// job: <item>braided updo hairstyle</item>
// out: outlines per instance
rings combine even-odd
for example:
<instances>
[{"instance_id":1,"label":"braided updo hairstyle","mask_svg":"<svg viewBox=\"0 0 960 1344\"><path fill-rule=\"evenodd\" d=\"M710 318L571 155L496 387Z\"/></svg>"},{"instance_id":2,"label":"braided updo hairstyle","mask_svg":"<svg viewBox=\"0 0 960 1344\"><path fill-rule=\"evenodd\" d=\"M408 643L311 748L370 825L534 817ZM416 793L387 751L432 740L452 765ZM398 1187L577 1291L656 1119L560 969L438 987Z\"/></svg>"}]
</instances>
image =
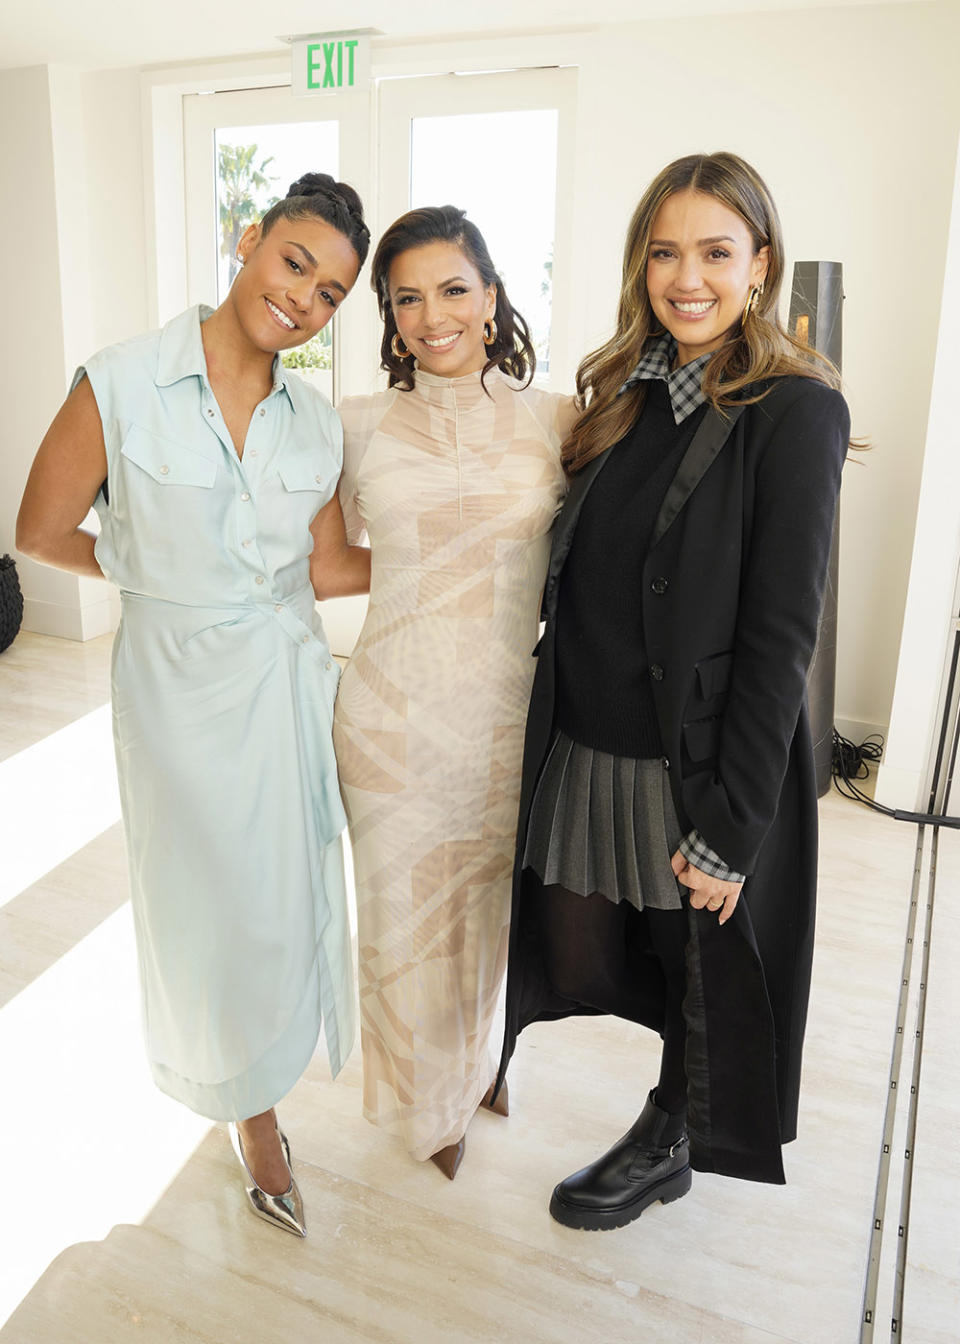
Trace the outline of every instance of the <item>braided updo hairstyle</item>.
<instances>
[{"instance_id":1,"label":"braided updo hairstyle","mask_svg":"<svg viewBox=\"0 0 960 1344\"><path fill-rule=\"evenodd\" d=\"M363 217L363 206L357 192L346 183L336 182L330 175L323 173L307 173L291 184L286 196L269 209L261 220L261 237L265 236L279 219L300 220L317 217L332 225L350 241L362 266L369 250L370 234Z\"/></svg>"},{"instance_id":2,"label":"braided updo hairstyle","mask_svg":"<svg viewBox=\"0 0 960 1344\"><path fill-rule=\"evenodd\" d=\"M532 380L537 362L527 322L511 305L502 282L495 269L483 236L462 210L451 205L413 209L396 220L381 237L373 259L371 284L376 293L384 328L381 349L381 367L389 373L389 387L398 386L402 390L413 390L415 376L412 361L397 358L391 345L397 328L389 295L389 275L392 261L403 252L435 242L453 243L475 267L485 287L495 284L497 294L494 318L497 334L494 342L486 346L487 360L481 375L481 383L491 368L498 367L525 386Z\"/></svg>"}]
</instances>

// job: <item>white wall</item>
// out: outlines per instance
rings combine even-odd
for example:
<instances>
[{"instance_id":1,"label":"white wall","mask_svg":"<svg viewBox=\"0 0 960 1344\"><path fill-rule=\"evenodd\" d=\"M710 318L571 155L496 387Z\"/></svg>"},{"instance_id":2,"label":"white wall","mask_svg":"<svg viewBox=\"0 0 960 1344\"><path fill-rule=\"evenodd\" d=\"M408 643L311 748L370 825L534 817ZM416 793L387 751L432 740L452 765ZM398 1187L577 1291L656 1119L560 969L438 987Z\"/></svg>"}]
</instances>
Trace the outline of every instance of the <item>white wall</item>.
<instances>
[{"instance_id":1,"label":"white wall","mask_svg":"<svg viewBox=\"0 0 960 1344\"><path fill-rule=\"evenodd\" d=\"M88 251L90 311L89 344L75 354L78 361L94 350L149 328L144 185L141 116L141 87L139 70L100 70L83 76L83 118L84 170L87 182Z\"/></svg>"},{"instance_id":2,"label":"white wall","mask_svg":"<svg viewBox=\"0 0 960 1344\"><path fill-rule=\"evenodd\" d=\"M0 216L4 220L6 321L0 325L0 403L4 408L3 449L0 458L0 549L17 557L26 603L26 618L60 623L60 633L79 635L79 616L72 624L64 616L79 609L79 579L26 561L14 551L15 518L24 483L35 449L64 391L63 328L61 305L61 270L56 203L49 71L41 67L0 72L0 124L8 129L0 141Z\"/></svg>"},{"instance_id":3,"label":"white wall","mask_svg":"<svg viewBox=\"0 0 960 1344\"><path fill-rule=\"evenodd\" d=\"M5 443L0 466L0 548L16 555L25 601L24 628L82 640L104 632L116 625L117 597L106 583L54 571L16 554L13 543L16 511L32 458L46 428L66 392L75 366L100 346L147 325L139 80L136 72L80 72L72 67L50 67L0 72L0 124L17 130L0 141L0 191L8 252L9 311L17 316L0 333L0 385L7 414Z\"/></svg>"},{"instance_id":4,"label":"white wall","mask_svg":"<svg viewBox=\"0 0 960 1344\"><path fill-rule=\"evenodd\" d=\"M877 780L876 797L885 804L910 810L927 811L929 784L926 776L948 647L953 648L953 621L957 612L955 594L960 564L960 459L956 411L957 372L960 367L960 159L958 155L948 255L944 277L939 338L908 595L899 654L898 672L887 746Z\"/></svg>"}]
</instances>

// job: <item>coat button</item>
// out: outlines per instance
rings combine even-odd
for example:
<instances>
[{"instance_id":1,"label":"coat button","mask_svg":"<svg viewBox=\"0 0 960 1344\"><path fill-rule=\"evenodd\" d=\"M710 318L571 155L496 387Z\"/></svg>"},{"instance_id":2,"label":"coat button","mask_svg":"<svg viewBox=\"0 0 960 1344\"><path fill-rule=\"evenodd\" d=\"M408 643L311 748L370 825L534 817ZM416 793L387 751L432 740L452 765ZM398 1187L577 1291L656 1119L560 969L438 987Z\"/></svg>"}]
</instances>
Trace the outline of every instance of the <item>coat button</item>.
<instances>
[{"instance_id":1,"label":"coat button","mask_svg":"<svg viewBox=\"0 0 960 1344\"><path fill-rule=\"evenodd\" d=\"M657 594L663 594L668 589L668 583L667 579L661 576L654 579L651 585L652 591Z\"/></svg>"},{"instance_id":2,"label":"coat button","mask_svg":"<svg viewBox=\"0 0 960 1344\"><path fill-rule=\"evenodd\" d=\"M652 664L650 667L650 675L652 679L659 682L664 678L664 670L662 666L658 664Z\"/></svg>"},{"instance_id":3,"label":"coat button","mask_svg":"<svg viewBox=\"0 0 960 1344\"><path fill-rule=\"evenodd\" d=\"M160 474L165 475L169 473L169 466L165 464L160 466L159 470Z\"/></svg>"}]
</instances>

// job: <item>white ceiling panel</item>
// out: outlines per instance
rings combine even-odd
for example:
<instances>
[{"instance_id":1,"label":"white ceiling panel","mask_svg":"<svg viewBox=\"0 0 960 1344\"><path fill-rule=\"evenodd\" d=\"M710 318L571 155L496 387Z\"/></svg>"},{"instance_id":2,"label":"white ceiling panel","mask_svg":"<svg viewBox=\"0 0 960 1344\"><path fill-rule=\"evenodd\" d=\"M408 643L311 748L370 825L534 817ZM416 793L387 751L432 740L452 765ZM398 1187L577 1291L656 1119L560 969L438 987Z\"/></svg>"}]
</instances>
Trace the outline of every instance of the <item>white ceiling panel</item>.
<instances>
[{"instance_id":1,"label":"white ceiling panel","mask_svg":"<svg viewBox=\"0 0 960 1344\"><path fill-rule=\"evenodd\" d=\"M392 38L522 32L614 24L675 15L822 9L823 0L607 0L486 0L482 8L439 0L326 0L284 0L271 5L261 0L221 0L216 4L185 0L5 0L0 7L0 69L58 62L90 69L206 60L283 49L283 36L373 28ZM830 7L858 6L877 0L831 0ZM895 0L899 3L920 3L924 0Z\"/></svg>"}]
</instances>

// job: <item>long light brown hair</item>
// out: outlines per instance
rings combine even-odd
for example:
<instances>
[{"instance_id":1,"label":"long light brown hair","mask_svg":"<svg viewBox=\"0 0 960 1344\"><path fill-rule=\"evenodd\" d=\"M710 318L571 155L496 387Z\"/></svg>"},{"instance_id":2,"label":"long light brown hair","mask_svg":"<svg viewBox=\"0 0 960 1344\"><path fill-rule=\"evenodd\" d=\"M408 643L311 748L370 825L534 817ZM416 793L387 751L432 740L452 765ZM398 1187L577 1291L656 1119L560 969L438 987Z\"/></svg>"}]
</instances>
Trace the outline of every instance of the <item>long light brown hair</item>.
<instances>
[{"instance_id":1,"label":"long light brown hair","mask_svg":"<svg viewBox=\"0 0 960 1344\"><path fill-rule=\"evenodd\" d=\"M690 155L670 163L651 182L632 217L627 234L615 334L606 344L586 357L578 369L576 384L581 414L562 448L563 463L571 474L623 438L636 421L645 398L645 383L617 394L651 339L663 331L652 310L645 281L652 224L666 198L688 188L716 199L741 217L752 235L755 255L765 245L770 251L762 296L746 320L739 320L705 367L702 387L708 401L718 408L759 401L770 388L756 385L775 377L794 374L838 387L840 377L831 362L790 336L780 324L777 308L784 270L784 250L779 218L768 188L753 167L732 153L722 152L709 155Z\"/></svg>"}]
</instances>

